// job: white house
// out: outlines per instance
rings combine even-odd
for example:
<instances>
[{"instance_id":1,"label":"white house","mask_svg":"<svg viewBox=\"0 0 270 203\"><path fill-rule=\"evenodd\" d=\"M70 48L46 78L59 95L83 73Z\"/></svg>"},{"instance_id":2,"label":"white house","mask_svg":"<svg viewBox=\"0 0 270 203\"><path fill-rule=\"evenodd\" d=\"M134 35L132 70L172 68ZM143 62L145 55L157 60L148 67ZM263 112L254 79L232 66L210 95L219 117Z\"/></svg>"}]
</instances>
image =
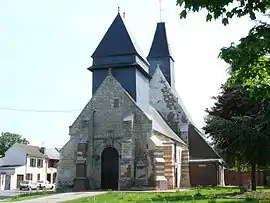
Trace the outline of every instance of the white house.
<instances>
[{"instance_id":1,"label":"white house","mask_svg":"<svg viewBox=\"0 0 270 203\"><path fill-rule=\"evenodd\" d=\"M59 159L59 153L57 149L49 148L43 148L45 147L40 148L36 146L20 144L16 143L6 151L5 155L0 161L0 190L12 190L18 188L21 181L26 180L31 180L35 181L42 180L47 180L51 182L55 181L56 173L56 164Z\"/></svg>"},{"instance_id":2,"label":"white house","mask_svg":"<svg viewBox=\"0 0 270 203\"><path fill-rule=\"evenodd\" d=\"M47 166L46 171L46 180L47 180L52 183L55 183L56 179L57 171L57 165L60 157L59 150L61 149L53 148L43 148L42 146L41 151L41 152L45 154L47 156L46 165Z\"/></svg>"}]
</instances>

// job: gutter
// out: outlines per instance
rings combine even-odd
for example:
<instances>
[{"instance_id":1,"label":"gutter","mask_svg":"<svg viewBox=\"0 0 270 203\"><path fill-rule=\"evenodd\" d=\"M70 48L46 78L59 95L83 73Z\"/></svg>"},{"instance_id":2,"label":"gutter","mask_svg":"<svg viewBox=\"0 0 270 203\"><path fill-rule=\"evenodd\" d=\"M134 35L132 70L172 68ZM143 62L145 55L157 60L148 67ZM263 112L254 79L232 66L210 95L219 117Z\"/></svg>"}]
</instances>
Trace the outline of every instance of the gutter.
<instances>
[{"instance_id":1,"label":"gutter","mask_svg":"<svg viewBox=\"0 0 270 203\"><path fill-rule=\"evenodd\" d=\"M26 180L27 168L27 163L28 153L26 153L25 160L25 171L24 180Z\"/></svg>"}]
</instances>

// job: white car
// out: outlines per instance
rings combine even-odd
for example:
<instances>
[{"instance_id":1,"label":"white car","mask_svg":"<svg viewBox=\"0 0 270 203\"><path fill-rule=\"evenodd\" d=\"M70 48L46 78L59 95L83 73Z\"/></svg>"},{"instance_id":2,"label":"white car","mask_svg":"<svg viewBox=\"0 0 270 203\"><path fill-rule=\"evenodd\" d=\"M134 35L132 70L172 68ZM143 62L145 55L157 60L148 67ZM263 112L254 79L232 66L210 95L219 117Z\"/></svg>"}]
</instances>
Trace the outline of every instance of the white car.
<instances>
[{"instance_id":1,"label":"white car","mask_svg":"<svg viewBox=\"0 0 270 203\"><path fill-rule=\"evenodd\" d=\"M50 183L50 182L46 180L44 181L37 181L38 187L42 189L53 189L55 187L54 184Z\"/></svg>"},{"instance_id":2,"label":"white car","mask_svg":"<svg viewBox=\"0 0 270 203\"><path fill-rule=\"evenodd\" d=\"M26 181L22 181L20 184L20 190L27 189L28 190L32 189L36 189L37 190L39 186L36 182L29 180L24 180Z\"/></svg>"}]
</instances>

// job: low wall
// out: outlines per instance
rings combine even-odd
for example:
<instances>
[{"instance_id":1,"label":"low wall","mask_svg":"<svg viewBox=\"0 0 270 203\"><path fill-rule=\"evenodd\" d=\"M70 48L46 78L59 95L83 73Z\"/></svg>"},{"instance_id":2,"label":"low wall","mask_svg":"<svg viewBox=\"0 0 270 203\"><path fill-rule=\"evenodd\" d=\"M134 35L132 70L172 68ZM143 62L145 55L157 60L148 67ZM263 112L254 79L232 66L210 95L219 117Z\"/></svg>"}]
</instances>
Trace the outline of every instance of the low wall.
<instances>
[{"instance_id":1,"label":"low wall","mask_svg":"<svg viewBox=\"0 0 270 203\"><path fill-rule=\"evenodd\" d=\"M231 171L227 169L225 169L225 174L224 172L225 178L225 185L238 186L239 184L239 172ZM242 172L242 177L244 186L245 185L249 185L251 182L251 172ZM257 185L263 185L265 184L264 177L264 173L263 171L260 171L256 172Z\"/></svg>"}]
</instances>

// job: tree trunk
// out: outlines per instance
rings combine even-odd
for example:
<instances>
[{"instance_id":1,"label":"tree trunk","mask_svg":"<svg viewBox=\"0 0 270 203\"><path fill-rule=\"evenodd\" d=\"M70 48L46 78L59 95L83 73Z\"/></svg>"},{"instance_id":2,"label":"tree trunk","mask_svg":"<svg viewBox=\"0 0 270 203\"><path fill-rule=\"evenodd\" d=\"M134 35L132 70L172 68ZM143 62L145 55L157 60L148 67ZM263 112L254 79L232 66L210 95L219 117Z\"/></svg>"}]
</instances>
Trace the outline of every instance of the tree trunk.
<instances>
[{"instance_id":1,"label":"tree trunk","mask_svg":"<svg viewBox=\"0 0 270 203\"><path fill-rule=\"evenodd\" d=\"M256 191L256 164L255 160L252 161L251 172L251 181L252 191Z\"/></svg>"},{"instance_id":2,"label":"tree trunk","mask_svg":"<svg viewBox=\"0 0 270 203\"><path fill-rule=\"evenodd\" d=\"M238 176L238 180L239 188L241 193L244 193L245 191L243 184L243 178L241 168L240 161L238 157L237 162L237 166Z\"/></svg>"}]
</instances>

